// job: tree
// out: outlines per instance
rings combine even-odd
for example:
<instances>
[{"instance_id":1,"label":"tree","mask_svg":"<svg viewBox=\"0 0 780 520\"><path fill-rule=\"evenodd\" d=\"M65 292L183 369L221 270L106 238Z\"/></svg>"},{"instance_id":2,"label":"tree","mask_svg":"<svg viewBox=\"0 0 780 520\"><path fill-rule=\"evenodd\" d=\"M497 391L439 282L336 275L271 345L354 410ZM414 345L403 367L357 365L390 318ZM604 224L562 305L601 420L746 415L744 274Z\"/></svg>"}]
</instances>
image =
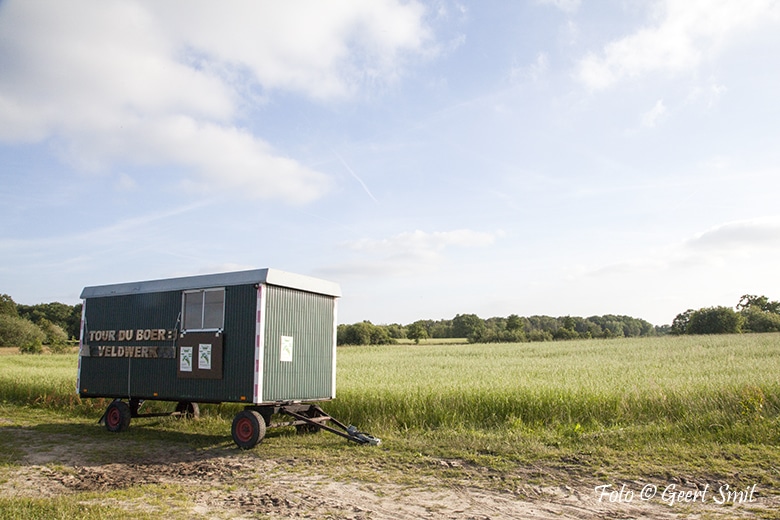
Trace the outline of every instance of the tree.
<instances>
[{"instance_id":1,"label":"tree","mask_svg":"<svg viewBox=\"0 0 780 520\"><path fill-rule=\"evenodd\" d=\"M426 328L422 322L418 321L413 323L407 327L407 338L415 341L416 344L419 344L421 339L427 339L429 336Z\"/></svg>"},{"instance_id":2,"label":"tree","mask_svg":"<svg viewBox=\"0 0 780 520\"><path fill-rule=\"evenodd\" d=\"M728 307L719 306L714 307L703 308L693 312L690 316L687 327L687 334L713 334L736 333L741 332L741 326L744 318L734 310Z\"/></svg>"},{"instance_id":3,"label":"tree","mask_svg":"<svg viewBox=\"0 0 780 520\"><path fill-rule=\"evenodd\" d=\"M772 312L761 311L757 308L751 307L740 311L740 315L744 318L743 331L746 332L762 333L767 332L780 332L780 315Z\"/></svg>"},{"instance_id":4,"label":"tree","mask_svg":"<svg viewBox=\"0 0 780 520\"><path fill-rule=\"evenodd\" d=\"M81 308L81 304L72 306L58 302L52 302L33 305L17 305L19 316L23 317L36 324L40 324L41 320L47 320L57 325L65 330L70 338L78 338L80 332Z\"/></svg>"},{"instance_id":5,"label":"tree","mask_svg":"<svg viewBox=\"0 0 780 520\"><path fill-rule=\"evenodd\" d=\"M452 323L454 337L467 338L469 342L475 343L480 341L483 339L486 328L484 321L474 314L466 314L464 315L457 315L453 318Z\"/></svg>"},{"instance_id":6,"label":"tree","mask_svg":"<svg viewBox=\"0 0 780 520\"><path fill-rule=\"evenodd\" d=\"M339 325L337 329L337 345L351 345L390 344L396 342L391 338L387 327L383 326L377 326L368 321L361 322L350 325Z\"/></svg>"},{"instance_id":7,"label":"tree","mask_svg":"<svg viewBox=\"0 0 780 520\"><path fill-rule=\"evenodd\" d=\"M684 312L679 314L675 317L673 321L670 329L670 333L674 335L678 335L687 334L691 315L695 312L693 309L689 309Z\"/></svg>"},{"instance_id":8,"label":"tree","mask_svg":"<svg viewBox=\"0 0 780 520\"><path fill-rule=\"evenodd\" d=\"M42 345L45 338L45 334L38 326L23 318L6 314L0 314L0 346L9 347L18 347L21 353L38 353L42 352Z\"/></svg>"},{"instance_id":9,"label":"tree","mask_svg":"<svg viewBox=\"0 0 780 520\"><path fill-rule=\"evenodd\" d=\"M513 332L518 331L522 331L524 328L524 322L517 314L512 314L507 317L506 324L506 330Z\"/></svg>"},{"instance_id":10,"label":"tree","mask_svg":"<svg viewBox=\"0 0 780 520\"><path fill-rule=\"evenodd\" d=\"M739 302L736 307L738 311L747 311L753 309L771 313L780 314L780 302L776 301L769 301L766 296L759 296L746 294L741 297Z\"/></svg>"},{"instance_id":11,"label":"tree","mask_svg":"<svg viewBox=\"0 0 780 520\"><path fill-rule=\"evenodd\" d=\"M388 329L384 326L373 325L368 322L370 326L369 328L370 334L370 344L377 345L391 344L396 342L390 337Z\"/></svg>"},{"instance_id":12,"label":"tree","mask_svg":"<svg viewBox=\"0 0 780 520\"><path fill-rule=\"evenodd\" d=\"M50 351L54 353L61 353L67 351L68 347L67 343L68 335L62 327L56 324L51 322L44 318L37 325L43 332L45 336L44 343L48 346Z\"/></svg>"},{"instance_id":13,"label":"tree","mask_svg":"<svg viewBox=\"0 0 780 520\"><path fill-rule=\"evenodd\" d=\"M17 305L14 301L9 295L5 294L0 294L0 315L6 315L17 316L18 314Z\"/></svg>"},{"instance_id":14,"label":"tree","mask_svg":"<svg viewBox=\"0 0 780 520\"><path fill-rule=\"evenodd\" d=\"M370 344L371 338L370 322L365 322L357 323L350 325L345 325L341 327L342 333L338 335L338 344L355 345L366 345Z\"/></svg>"}]
</instances>

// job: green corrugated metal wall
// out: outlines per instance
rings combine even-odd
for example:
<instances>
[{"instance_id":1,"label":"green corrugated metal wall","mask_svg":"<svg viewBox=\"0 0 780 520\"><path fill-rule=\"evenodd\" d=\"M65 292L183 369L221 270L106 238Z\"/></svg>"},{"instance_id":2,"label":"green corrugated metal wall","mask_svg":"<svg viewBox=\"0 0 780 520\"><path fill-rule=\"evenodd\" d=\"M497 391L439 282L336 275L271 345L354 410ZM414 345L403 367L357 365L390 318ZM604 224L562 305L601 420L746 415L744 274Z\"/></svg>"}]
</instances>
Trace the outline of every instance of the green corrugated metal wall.
<instances>
[{"instance_id":1,"label":"green corrugated metal wall","mask_svg":"<svg viewBox=\"0 0 780 520\"><path fill-rule=\"evenodd\" d=\"M267 286L265 333L264 373L262 395L264 401L308 400L332 398L334 350L333 344L335 300L331 297L275 286ZM293 354L291 362L280 361L282 336L293 337Z\"/></svg>"},{"instance_id":2,"label":"green corrugated metal wall","mask_svg":"<svg viewBox=\"0 0 780 520\"><path fill-rule=\"evenodd\" d=\"M253 286L226 287L224 336L223 341L223 379L181 379L177 377L178 359L112 358L82 357L79 390L87 396L125 397L130 396L146 399L187 400L199 402L240 401L242 396L251 402L253 382L256 291ZM181 308L182 291L167 292L88 299L86 303L86 330L108 330L148 328L175 329ZM120 345L169 346L174 342L133 341L115 344ZM108 346L112 342L100 342Z\"/></svg>"},{"instance_id":3,"label":"green corrugated metal wall","mask_svg":"<svg viewBox=\"0 0 780 520\"><path fill-rule=\"evenodd\" d=\"M81 357L79 391L85 396L155 399L172 401L185 400L196 402L252 402L254 383L257 290L253 284L225 287L225 317L223 343L223 379L185 379L177 377L178 357L169 359ZM334 329L335 299L331 297L278 286L263 286L266 292L264 340L262 402L329 399L333 397ZM150 329L176 329L182 302L182 290L93 298L85 300L85 325L87 333L91 330ZM293 337L293 356L290 362L280 361L281 336ZM172 341L117 341L112 344L128 346L172 346ZM101 345L112 345L105 340Z\"/></svg>"}]
</instances>

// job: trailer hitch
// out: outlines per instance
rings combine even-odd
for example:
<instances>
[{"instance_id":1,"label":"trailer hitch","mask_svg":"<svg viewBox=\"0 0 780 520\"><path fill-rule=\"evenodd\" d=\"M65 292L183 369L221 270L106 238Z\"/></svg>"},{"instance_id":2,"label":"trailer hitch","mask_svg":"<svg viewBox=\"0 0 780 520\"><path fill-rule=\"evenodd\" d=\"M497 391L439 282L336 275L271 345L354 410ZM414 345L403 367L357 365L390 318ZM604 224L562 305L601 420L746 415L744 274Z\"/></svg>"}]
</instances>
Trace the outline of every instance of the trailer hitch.
<instances>
[{"instance_id":1,"label":"trailer hitch","mask_svg":"<svg viewBox=\"0 0 780 520\"><path fill-rule=\"evenodd\" d=\"M297 421L271 425L271 427L293 425L301 425L305 424L320 429L324 430L347 439L348 440L359 444L376 446L381 444L381 440L367 433L361 432L353 425L347 426L342 423L328 414L317 405L307 405L303 406L295 404L293 405L281 405L274 412L281 413L291 416ZM337 429L325 424L327 422L331 422L339 428ZM300 413L305 409L307 413Z\"/></svg>"}]
</instances>

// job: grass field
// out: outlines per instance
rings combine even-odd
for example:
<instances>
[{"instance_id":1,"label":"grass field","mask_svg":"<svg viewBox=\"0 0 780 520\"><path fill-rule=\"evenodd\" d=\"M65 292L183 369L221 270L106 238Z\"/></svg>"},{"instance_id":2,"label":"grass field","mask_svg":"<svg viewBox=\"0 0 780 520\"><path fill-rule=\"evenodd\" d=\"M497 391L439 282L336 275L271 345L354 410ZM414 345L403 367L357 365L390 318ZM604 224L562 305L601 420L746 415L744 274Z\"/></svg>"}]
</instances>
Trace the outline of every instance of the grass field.
<instances>
[{"instance_id":1,"label":"grass field","mask_svg":"<svg viewBox=\"0 0 780 520\"><path fill-rule=\"evenodd\" d=\"M695 336L512 344L341 348L339 352L339 399L331 405L334 412L378 429L526 429L578 427L581 432L650 424L676 424L683 430L704 435L758 421L777 419L780 405L780 335L739 335L731 336Z\"/></svg>"},{"instance_id":2,"label":"grass field","mask_svg":"<svg viewBox=\"0 0 780 520\"><path fill-rule=\"evenodd\" d=\"M524 466L564 469L567 474L581 474L607 479L659 478L686 475L707 480L727 479L735 485L760 483L763 489L780 493L780 334L747 334L480 345L454 344L339 348L337 399L323 406L334 416L384 439L381 450L355 452L354 457L381 459L383 465L411 465L447 457L500 472L508 468ZM15 416L18 423L35 424L36 409L50 421L53 413L63 420L94 424L106 405L101 401L82 401L75 395L76 354L32 356L0 355L0 416ZM191 422L161 420L154 422L156 430L182 436L199 448L230 441L230 422L239 405L202 406L202 421ZM296 440L298 453L309 453L312 459L345 458L345 451L331 452L333 442L316 435L313 439ZM265 443L256 450L275 450ZM554 478L541 472L539 479Z\"/></svg>"}]
</instances>

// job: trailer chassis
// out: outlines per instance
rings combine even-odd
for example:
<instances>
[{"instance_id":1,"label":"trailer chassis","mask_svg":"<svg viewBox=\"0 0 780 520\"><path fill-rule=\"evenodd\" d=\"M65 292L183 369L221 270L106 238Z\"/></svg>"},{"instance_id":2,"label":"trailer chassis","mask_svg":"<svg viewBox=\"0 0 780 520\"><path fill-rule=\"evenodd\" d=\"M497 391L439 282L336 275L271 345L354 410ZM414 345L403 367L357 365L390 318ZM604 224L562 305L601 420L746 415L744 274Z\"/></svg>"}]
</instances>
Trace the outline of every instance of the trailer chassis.
<instances>
[{"instance_id":1,"label":"trailer chassis","mask_svg":"<svg viewBox=\"0 0 780 520\"><path fill-rule=\"evenodd\" d=\"M363 445L380 445L381 439L360 431L354 426L348 426L326 413L320 406L311 403L291 402L284 402L265 405L249 405L236 414L232 423L231 432L233 440L240 449L252 449L263 440L268 428L295 427L299 434L315 433L321 430L340 436L348 441ZM128 429L131 418L139 418L173 416L195 418L199 417L199 408L197 403L185 401L178 402L175 411L160 413L139 413L144 401L133 397L127 402L118 398L111 402L98 422L105 425L106 429L112 432L120 432ZM274 415L287 415L291 420L280 422L270 422Z\"/></svg>"}]
</instances>

